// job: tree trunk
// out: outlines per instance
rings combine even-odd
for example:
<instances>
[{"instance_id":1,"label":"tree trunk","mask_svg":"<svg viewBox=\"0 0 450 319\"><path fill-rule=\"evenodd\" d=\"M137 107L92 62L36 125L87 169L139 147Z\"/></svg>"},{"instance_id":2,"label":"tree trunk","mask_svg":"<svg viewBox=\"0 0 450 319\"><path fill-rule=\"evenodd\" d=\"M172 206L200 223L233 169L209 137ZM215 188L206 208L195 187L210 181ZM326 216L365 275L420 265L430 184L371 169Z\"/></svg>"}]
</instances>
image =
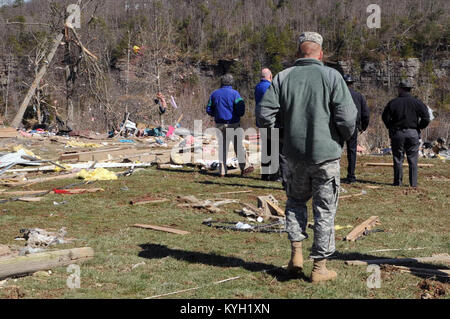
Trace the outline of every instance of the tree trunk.
<instances>
[{"instance_id":1,"label":"tree trunk","mask_svg":"<svg viewBox=\"0 0 450 319\"><path fill-rule=\"evenodd\" d=\"M64 35L62 34L58 34L55 39L53 45L52 49L47 57L47 62L43 65L34 81L30 87L26 96L20 107L18 112L15 117L11 125L16 128L18 128L23 118L23 116L33 95L34 95L36 89L40 81L43 77L47 71L49 65L53 59L56 52Z\"/></svg>"}]
</instances>

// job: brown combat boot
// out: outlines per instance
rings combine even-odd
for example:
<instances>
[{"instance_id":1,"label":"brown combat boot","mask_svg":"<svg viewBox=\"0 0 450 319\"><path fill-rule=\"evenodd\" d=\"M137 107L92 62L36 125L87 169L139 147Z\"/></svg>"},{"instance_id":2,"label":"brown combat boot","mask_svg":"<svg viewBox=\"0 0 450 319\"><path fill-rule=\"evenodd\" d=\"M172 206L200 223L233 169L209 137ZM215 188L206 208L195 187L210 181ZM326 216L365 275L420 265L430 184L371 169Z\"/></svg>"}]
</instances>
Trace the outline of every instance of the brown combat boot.
<instances>
[{"instance_id":1,"label":"brown combat boot","mask_svg":"<svg viewBox=\"0 0 450 319\"><path fill-rule=\"evenodd\" d=\"M302 242L293 242L295 241L291 242L291 259L289 262L287 269L290 274L298 276L303 276L303 263L302 246Z\"/></svg>"},{"instance_id":2,"label":"brown combat boot","mask_svg":"<svg viewBox=\"0 0 450 319\"><path fill-rule=\"evenodd\" d=\"M316 283L335 279L337 277L337 273L335 271L329 270L326 267L326 259L314 259L314 261L313 268L311 278L312 283Z\"/></svg>"}]
</instances>

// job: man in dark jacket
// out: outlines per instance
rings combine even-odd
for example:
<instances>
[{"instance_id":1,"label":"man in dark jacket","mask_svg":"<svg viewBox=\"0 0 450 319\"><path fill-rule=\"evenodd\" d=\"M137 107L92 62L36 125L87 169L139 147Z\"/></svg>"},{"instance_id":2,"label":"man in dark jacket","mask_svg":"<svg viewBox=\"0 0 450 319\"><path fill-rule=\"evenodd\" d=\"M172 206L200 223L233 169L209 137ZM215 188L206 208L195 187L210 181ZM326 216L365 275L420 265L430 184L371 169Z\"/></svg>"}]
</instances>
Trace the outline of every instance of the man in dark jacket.
<instances>
[{"instance_id":1,"label":"man in dark jacket","mask_svg":"<svg viewBox=\"0 0 450 319\"><path fill-rule=\"evenodd\" d=\"M243 131L240 127L240 119L245 113L245 104L238 91L234 90L232 86L234 79L231 74L226 74L221 77L221 87L213 92L210 97L206 110L207 114L214 117L217 130L217 137L219 145L219 166L220 176L223 177L227 175L227 155L230 142L233 140L234 150L238 158L241 175L250 173L254 170L253 166L246 167L248 163L248 159L245 148L243 146Z\"/></svg>"},{"instance_id":2,"label":"man in dark jacket","mask_svg":"<svg viewBox=\"0 0 450 319\"><path fill-rule=\"evenodd\" d=\"M347 74L343 77L348 87L352 97L357 109L357 113L356 128L354 133L350 139L346 141L347 149L347 157L348 161L347 174L347 178L342 181L345 183L356 183L355 166L356 168L357 143L358 133L366 130L369 124L370 114L369 109L367 105L366 100L362 94L353 90L352 86L354 82L353 78Z\"/></svg>"},{"instance_id":3,"label":"man in dark jacket","mask_svg":"<svg viewBox=\"0 0 450 319\"><path fill-rule=\"evenodd\" d=\"M430 122L430 117L427 106L421 101L411 96L410 92L413 86L407 80L402 80L398 86L398 90L399 96L388 103L382 114L382 119L385 125L389 130L389 134L392 149L394 166L394 186L402 186L403 171L402 167L405 153L409 164L409 181L411 187L417 187L417 170L420 130L425 129Z\"/></svg>"}]
</instances>

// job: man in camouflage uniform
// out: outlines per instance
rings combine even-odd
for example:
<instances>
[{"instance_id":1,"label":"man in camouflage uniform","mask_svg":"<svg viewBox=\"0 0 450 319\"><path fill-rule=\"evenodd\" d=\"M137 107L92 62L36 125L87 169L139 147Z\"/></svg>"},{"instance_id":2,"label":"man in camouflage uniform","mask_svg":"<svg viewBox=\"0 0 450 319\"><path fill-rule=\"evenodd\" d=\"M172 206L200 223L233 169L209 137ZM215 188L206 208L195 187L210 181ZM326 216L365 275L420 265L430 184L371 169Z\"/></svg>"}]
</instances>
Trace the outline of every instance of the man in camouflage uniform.
<instances>
[{"instance_id":1,"label":"man in camouflage uniform","mask_svg":"<svg viewBox=\"0 0 450 319\"><path fill-rule=\"evenodd\" d=\"M346 84L341 75L333 69L323 65L322 36L314 32L304 32L299 39L298 59L294 66L279 73L274 79L260 104L260 109L257 115L259 123L264 127L274 128L277 115L281 117L284 129L284 153L287 158L289 170L286 191L288 199L286 205L286 228L292 251L288 269L294 275L303 275L302 241L307 239L307 203L311 197L314 217L314 240L310 257L314 259L314 263L311 279L313 283L333 279L337 276L336 272L326 269L326 261L335 251L334 221L337 208L340 182L340 159L344 142L350 138L355 131L357 110Z\"/></svg>"}]
</instances>

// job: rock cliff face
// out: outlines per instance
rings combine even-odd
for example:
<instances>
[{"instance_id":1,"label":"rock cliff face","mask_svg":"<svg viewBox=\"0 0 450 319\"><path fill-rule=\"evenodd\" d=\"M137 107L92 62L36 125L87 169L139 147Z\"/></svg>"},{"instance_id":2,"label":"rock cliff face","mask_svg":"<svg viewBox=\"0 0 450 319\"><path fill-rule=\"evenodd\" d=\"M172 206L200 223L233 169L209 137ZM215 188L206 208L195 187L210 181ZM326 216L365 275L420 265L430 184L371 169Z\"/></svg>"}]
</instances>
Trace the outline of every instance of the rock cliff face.
<instances>
[{"instance_id":1,"label":"rock cliff face","mask_svg":"<svg viewBox=\"0 0 450 319\"><path fill-rule=\"evenodd\" d=\"M447 59L434 62L435 67L424 69L425 65L417 58L409 58L404 60L375 62L363 61L358 65L351 61L339 61L338 64L344 73L348 73L358 79L362 86L393 87L402 79L410 79L415 85L419 85L423 81L427 81L426 77L434 76L440 79L444 79L450 77L450 60Z\"/></svg>"}]
</instances>

